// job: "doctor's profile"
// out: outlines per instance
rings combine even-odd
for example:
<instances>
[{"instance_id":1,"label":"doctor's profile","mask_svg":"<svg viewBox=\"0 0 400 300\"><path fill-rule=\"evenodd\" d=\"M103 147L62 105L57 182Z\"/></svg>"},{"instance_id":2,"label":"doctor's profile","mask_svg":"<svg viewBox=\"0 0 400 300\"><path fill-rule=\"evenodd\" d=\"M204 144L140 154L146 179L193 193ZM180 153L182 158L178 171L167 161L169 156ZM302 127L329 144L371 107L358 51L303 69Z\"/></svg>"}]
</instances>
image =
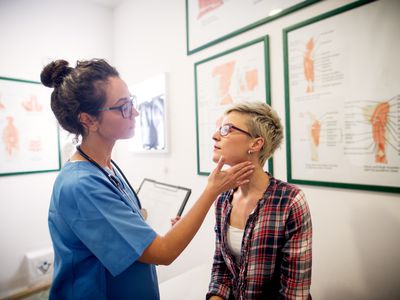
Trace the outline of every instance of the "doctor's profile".
<instances>
[{"instance_id":1,"label":"doctor's profile","mask_svg":"<svg viewBox=\"0 0 400 300\"><path fill-rule=\"evenodd\" d=\"M209 288L206 298L214 300L227 299L311 299L310 293L312 256L312 227L310 211L303 191L298 187L275 178L263 169L265 163L280 145L283 139L283 129L279 117L269 105L259 102L245 102L235 104L226 111L223 117L222 126L213 134L214 146L213 159L215 163L223 156L227 165L236 166L245 161L252 161L256 168L249 182L221 194L215 203L216 222L215 227L216 242Z\"/></svg>"},{"instance_id":2,"label":"doctor's profile","mask_svg":"<svg viewBox=\"0 0 400 300\"><path fill-rule=\"evenodd\" d=\"M131 93L115 68L102 59L80 61L72 68L66 60L56 60L45 66L41 74L41 82L46 86L54 89L51 95L51 108L61 127L77 137L81 137L81 143L62 168L55 181L51 197L48 218L48 224L55 254L53 279L49 299L119 299L160 299L155 265L169 265L182 253L199 229L209 209L219 194L236 188L248 183L254 170L254 163L244 160L225 170L221 170L225 162L221 155L216 167L209 177L203 192L187 213L163 236L156 233L145 221L144 211L137 195L122 171L110 156L117 140L131 138L135 133L135 118L139 115L135 102L135 96Z\"/></svg>"}]
</instances>

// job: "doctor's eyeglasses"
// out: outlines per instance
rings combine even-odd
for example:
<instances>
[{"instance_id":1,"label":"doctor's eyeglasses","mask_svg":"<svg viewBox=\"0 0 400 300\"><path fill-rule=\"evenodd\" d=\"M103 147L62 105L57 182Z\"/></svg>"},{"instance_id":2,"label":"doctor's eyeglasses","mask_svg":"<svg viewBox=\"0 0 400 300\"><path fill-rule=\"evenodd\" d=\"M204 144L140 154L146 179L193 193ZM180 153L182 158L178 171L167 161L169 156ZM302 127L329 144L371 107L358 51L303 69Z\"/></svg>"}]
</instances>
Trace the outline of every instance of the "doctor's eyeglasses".
<instances>
[{"instance_id":1,"label":"doctor's eyeglasses","mask_svg":"<svg viewBox=\"0 0 400 300\"><path fill-rule=\"evenodd\" d=\"M228 123L221 126L218 130L219 134L222 136L226 136L234 129L247 135L250 137L252 137L252 135L248 132L237 127L232 124Z\"/></svg>"},{"instance_id":2,"label":"doctor's eyeglasses","mask_svg":"<svg viewBox=\"0 0 400 300\"><path fill-rule=\"evenodd\" d=\"M98 109L98 111L104 111L119 110L121 113L122 117L126 119L131 118L133 113L133 109L137 110L137 107L136 96L132 95L128 98L130 100L119 106L107 107Z\"/></svg>"}]
</instances>

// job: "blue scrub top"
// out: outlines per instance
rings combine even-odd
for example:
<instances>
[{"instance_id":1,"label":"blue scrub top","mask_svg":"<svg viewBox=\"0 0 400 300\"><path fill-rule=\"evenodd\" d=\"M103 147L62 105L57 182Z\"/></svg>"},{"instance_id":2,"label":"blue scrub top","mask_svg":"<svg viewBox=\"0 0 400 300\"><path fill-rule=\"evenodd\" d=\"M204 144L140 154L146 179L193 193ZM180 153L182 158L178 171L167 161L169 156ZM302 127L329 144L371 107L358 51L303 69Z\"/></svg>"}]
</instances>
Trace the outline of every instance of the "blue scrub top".
<instances>
[{"instance_id":1,"label":"blue scrub top","mask_svg":"<svg viewBox=\"0 0 400 300\"><path fill-rule=\"evenodd\" d=\"M127 194L122 193L112 184L102 172L88 161L66 162L54 184L49 211L48 223L55 253L53 282L50 292L50 298L59 300L66 299L76 300L81 299L142 299L159 299L159 292L155 266L136 261L155 238L157 234L148 226L141 215L137 200L120 176L118 177Z\"/></svg>"}]
</instances>

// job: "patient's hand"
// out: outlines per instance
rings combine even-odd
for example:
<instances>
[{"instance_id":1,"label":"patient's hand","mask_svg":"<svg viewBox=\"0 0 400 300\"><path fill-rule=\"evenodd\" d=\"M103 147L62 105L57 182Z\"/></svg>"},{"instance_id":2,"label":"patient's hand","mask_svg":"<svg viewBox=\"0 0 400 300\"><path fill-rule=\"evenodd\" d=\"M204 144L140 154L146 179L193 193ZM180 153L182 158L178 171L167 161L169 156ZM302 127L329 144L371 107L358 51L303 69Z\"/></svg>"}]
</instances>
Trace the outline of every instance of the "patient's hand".
<instances>
[{"instance_id":1,"label":"patient's hand","mask_svg":"<svg viewBox=\"0 0 400 300\"><path fill-rule=\"evenodd\" d=\"M175 225L181 218L180 216L176 216L175 218L171 218L170 220L171 222L171 226Z\"/></svg>"}]
</instances>

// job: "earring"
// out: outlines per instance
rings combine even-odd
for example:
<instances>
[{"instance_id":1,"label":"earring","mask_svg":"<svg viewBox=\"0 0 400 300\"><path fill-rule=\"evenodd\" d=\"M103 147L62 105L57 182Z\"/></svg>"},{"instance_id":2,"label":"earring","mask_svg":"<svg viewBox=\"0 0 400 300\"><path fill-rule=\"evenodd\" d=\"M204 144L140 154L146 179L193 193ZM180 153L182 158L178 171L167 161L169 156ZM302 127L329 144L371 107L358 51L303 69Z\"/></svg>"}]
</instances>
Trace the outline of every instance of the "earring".
<instances>
[{"instance_id":1,"label":"earring","mask_svg":"<svg viewBox=\"0 0 400 300\"><path fill-rule=\"evenodd\" d=\"M252 152L253 151L249 150L247 152L250 156Z\"/></svg>"},{"instance_id":2,"label":"earring","mask_svg":"<svg viewBox=\"0 0 400 300\"><path fill-rule=\"evenodd\" d=\"M78 144L79 140L79 136L77 133L73 139L72 138L72 142L74 145Z\"/></svg>"}]
</instances>

